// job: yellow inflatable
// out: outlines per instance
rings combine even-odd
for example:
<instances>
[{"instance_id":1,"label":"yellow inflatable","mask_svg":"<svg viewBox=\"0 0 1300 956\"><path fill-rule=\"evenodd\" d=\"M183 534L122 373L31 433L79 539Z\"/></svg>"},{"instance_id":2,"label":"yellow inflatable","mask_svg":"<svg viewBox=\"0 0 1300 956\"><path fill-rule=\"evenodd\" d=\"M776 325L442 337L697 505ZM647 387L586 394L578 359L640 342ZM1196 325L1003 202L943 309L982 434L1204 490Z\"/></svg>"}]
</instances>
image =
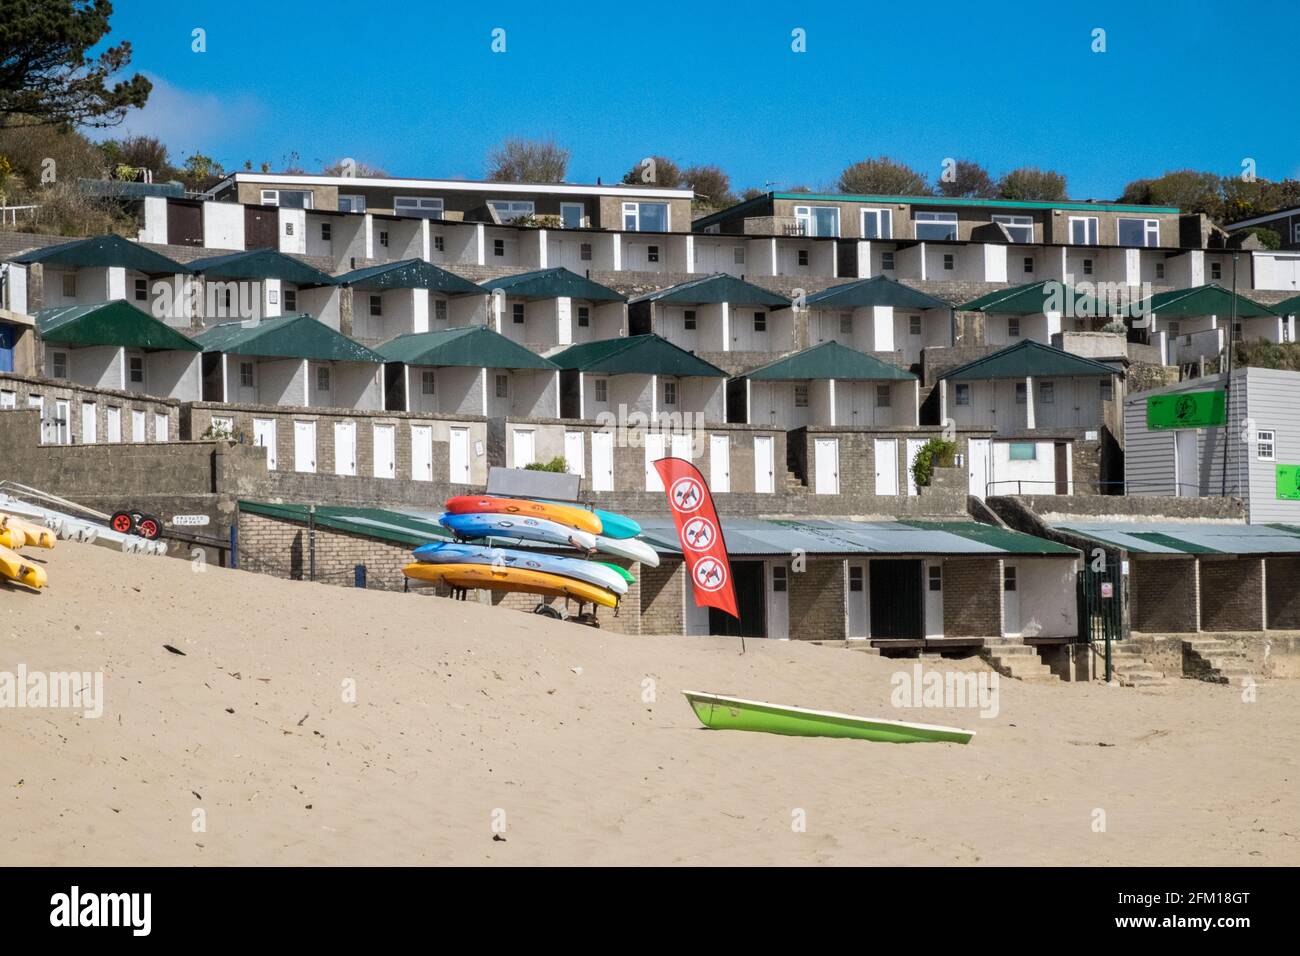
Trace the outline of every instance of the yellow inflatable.
<instances>
[{"instance_id":1,"label":"yellow inflatable","mask_svg":"<svg viewBox=\"0 0 1300 956\"><path fill-rule=\"evenodd\" d=\"M0 545L0 576L31 588L39 590L47 585L47 576L44 568L32 562L8 547Z\"/></svg>"},{"instance_id":2,"label":"yellow inflatable","mask_svg":"<svg viewBox=\"0 0 1300 956\"><path fill-rule=\"evenodd\" d=\"M616 607L619 599L608 589L561 575L524 569L483 564L439 564L416 562L404 566L403 573L409 578L437 583L442 582L452 587L535 594L545 596L566 597L607 607Z\"/></svg>"},{"instance_id":3,"label":"yellow inflatable","mask_svg":"<svg viewBox=\"0 0 1300 956\"><path fill-rule=\"evenodd\" d=\"M56 537L52 531L27 519L5 513L0 512L0 528L10 529L15 543L9 547L20 547L24 544L31 546L49 549L54 548Z\"/></svg>"}]
</instances>

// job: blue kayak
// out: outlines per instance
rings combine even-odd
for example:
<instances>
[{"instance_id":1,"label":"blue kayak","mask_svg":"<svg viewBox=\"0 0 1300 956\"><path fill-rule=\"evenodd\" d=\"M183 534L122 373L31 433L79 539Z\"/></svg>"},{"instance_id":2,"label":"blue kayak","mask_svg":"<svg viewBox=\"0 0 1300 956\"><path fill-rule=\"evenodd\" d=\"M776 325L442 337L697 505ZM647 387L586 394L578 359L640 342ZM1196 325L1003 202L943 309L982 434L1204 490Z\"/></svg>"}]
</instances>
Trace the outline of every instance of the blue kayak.
<instances>
[{"instance_id":1,"label":"blue kayak","mask_svg":"<svg viewBox=\"0 0 1300 956\"><path fill-rule=\"evenodd\" d=\"M439 523L461 537L470 538L496 537L531 540L559 546L566 546L588 551L595 550L595 535L544 519L496 513L454 514L447 513L440 516Z\"/></svg>"},{"instance_id":2,"label":"blue kayak","mask_svg":"<svg viewBox=\"0 0 1300 956\"><path fill-rule=\"evenodd\" d=\"M414 555L419 562L442 564L476 564L501 565L566 576L608 589L621 596L628 592L628 584L625 578L613 569L602 564L581 559L479 545L436 542L414 549Z\"/></svg>"}]
</instances>

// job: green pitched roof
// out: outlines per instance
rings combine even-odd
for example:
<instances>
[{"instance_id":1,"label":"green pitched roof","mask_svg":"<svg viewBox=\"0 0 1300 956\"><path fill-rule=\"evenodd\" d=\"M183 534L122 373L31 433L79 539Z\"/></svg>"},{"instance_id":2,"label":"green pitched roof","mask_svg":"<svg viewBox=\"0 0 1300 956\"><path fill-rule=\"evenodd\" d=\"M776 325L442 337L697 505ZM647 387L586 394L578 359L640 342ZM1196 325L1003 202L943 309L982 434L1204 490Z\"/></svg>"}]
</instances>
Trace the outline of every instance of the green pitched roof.
<instances>
[{"instance_id":1,"label":"green pitched roof","mask_svg":"<svg viewBox=\"0 0 1300 956\"><path fill-rule=\"evenodd\" d=\"M483 326L472 326L430 332L403 334L376 348L375 352L386 361L416 365L477 367L519 369L557 369L556 365L503 335Z\"/></svg>"},{"instance_id":2,"label":"green pitched roof","mask_svg":"<svg viewBox=\"0 0 1300 956\"><path fill-rule=\"evenodd\" d=\"M727 373L653 333L578 344L550 356L550 360L561 369L612 374L636 373L675 376L693 376L726 377Z\"/></svg>"},{"instance_id":3,"label":"green pitched roof","mask_svg":"<svg viewBox=\"0 0 1300 956\"><path fill-rule=\"evenodd\" d=\"M789 307L791 303L788 298L730 275L719 273L694 279L636 297L631 302L649 301L684 304L716 304L724 302L737 305L750 306Z\"/></svg>"},{"instance_id":4,"label":"green pitched roof","mask_svg":"<svg viewBox=\"0 0 1300 956\"><path fill-rule=\"evenodd\" d=\"M1091 295L1079 291L1056 280L1044 280L1037 282L993 291L956 307L960 311L972 311L1016 315L1030 315L1041 314L1048 310L1057 311L1067 311L1075 315L1100 316L1108 314L1106 303Z\"/></svg>"},{"instance_id":5,"label":"green pitched roof","mask_svg":"<svg viewBox=\"0 0 1300 956\"><path fill-rule=\"evenodd\" d=\"M1282 301L1271 306L1272 311L1279 315L1285 316L1300 313L1300 294Z\"/></svg>"},{"instance_id":6,"label":"green pitched roof","mask_svg":"<svg viewBox=\"0 0 1300 956\"><path fill-rule=\"evenodd\" d=\"M1216 283L1210 283L1199 287L1166 291L1154 294L1136 306L1137 314L1153 313L1169 316L1229 315L1232 310L1233 292ZM1238 317L1250 318L1280 314L1276 307L1270 308L1238 294L1236 298L1236 313Z\"/></svg>"},{"instance_id":7,"label":"green pitched roof","mask_svg":"<svg viewBox=\"0 0 1300 956\"><path fill-rule=\"evenodd\" d=\"M566 297L592 301L626 301L626 297L613 290L563 268L559 267L507 276L482 283L480 287L489 291L501 289L511 296L529 299L542 299Z\"/></svg>"},{"instance_id":8,"label":"green pitched roof","mask_svg":"<svg viewBox=\"0 0 1300 956\"><path fill-rule=\"evenodd\" d=\"M833 286L808 296L805 301L809 308L823 309L880 306L891 306L899 308L929 309L938 308L951 309L951 303L934 297L884 276L878 276Z\"/></svg>"},{"instance_id":9,"label":"green pitched roof","mask_svg":"<svg viewBox=\"0 0 1300 956\"><path fill-rule=\"evenodd\" d=\"M327 326L309 315L292 314L285 316L256 320L227 322L212 327L194 337L206 352L218 352L267 357L380 363L384 360L376 353Z\"/></svg>"},{"instance_id":10,"label":"green pitched roof","mask_svg":"<svg viewBox=\"0 0 1300 956\"><path fill-rule=\"evenodd\" d=\"M917 378L914 374L831 340L783 358L748 373L744 377L755 380L784 381L826 379L870 381L909 380Z\"/></svg>"},{"instance_id":11,"label":"green pitched roof","mask_svg":"<svg viewBox=\"0 0 1300 956\"><path fill-rule=\"evenodd\" d=\"M944 373L941 379L966 380L1021 379L1028 377L1105 376L1121 374L1117 369L1031 340L1026 340Z\"/></svg>"},{"instance_id":12,"label":"green pitched roof","mask_svg":"<svg viewBox=\"0 0 1300 956\"><path fill-rule=\"evenodd\" d=\"M37 263L75 268L88 267L121 267L148 274L182 274L189 271L187 267L165 256L115 234L82 239L34 250L15 257L13 261L23 264Z\"/></svg>"},{"instance_id":13,"label":"green pitched roof","mask_svg":"<svg viewBox=\"0 0 1300 956\"><path fill-rule=\"evenodd\" d=\"M332 285L337 281L331 276L279 251L271 249L258 249L193 260L189 265L191 272L215 279L234 279L259 280L271 278L285 280L297 285Z\"/></svg>"},{"instance_id":14,"label":"green pitched roof","mask_svg":"<svg viewBox=\"0 0 1300 956\"><path fill-rule=\"evenodd\" d=\"M475 294L485 294L484 289L461 277L421 259L413 258L354 270L333 279L337 284L350 286L365 291L375 291L404 288L419 288L442 292L452 295Z\"/></svg>"},{"instance_id":15,"label":"green pitched roof","mask_svg":"<svg viewBox=\"0 0 1300 956\"><path fill-rule=\"evenodd\" d=\"M146 350L166 350L201 351L199 344L124 300L114 300L106 303L42 309L34 314L38 335L48 344L71 346L107 346Z\"/></svg>"},{"instance_id":16,"label":"green pitched roof","mask_svg":"<svg viewBox=\"0 0 1300 956\"><path fill-rule=\"evenodd\" d=\"M403 545L420 546L434 541L451 539L451 534L437 523L435 518L373 508L340 506L317 504L309 519L309 506L304 504L277 504L239 500L238 507L242 511L302 524L312 521L317 525L349 533L388 541Z\"/></svg>"}]
</instances>

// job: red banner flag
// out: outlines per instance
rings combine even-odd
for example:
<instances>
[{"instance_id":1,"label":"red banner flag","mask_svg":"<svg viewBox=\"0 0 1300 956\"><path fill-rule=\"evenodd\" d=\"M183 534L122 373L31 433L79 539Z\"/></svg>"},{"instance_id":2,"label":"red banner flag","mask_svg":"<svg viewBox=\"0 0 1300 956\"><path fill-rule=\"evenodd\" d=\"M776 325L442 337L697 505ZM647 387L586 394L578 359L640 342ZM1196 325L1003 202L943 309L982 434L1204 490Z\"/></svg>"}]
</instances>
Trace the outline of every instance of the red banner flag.
<instances>
[{"instance_id":1,"label":"red banner flag","mask_svg":"<svg viewBox=\"0 0 1300 956\"><path fill-rule=\"evenodd\" d=\"M666 457L653 462L667 492L668 501L676 526L688 573L691 579L697 606L715 607L739 619L732 575L722 529L706 482L696 467L684 459Z\"/></svg>"}]
</instances>

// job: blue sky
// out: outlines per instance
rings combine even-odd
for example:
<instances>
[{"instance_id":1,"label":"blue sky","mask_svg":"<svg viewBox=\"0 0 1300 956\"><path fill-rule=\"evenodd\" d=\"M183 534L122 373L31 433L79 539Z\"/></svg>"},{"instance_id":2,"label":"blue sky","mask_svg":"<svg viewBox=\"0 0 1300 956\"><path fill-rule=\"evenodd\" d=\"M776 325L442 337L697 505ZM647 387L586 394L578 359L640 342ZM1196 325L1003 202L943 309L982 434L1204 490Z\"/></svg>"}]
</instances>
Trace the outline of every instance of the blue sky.
<instances>
[{"instance_id":1,"label":"blue sky","mask_svg":"<svg viewBox=\"0 0 1300 956\"><path fill-rule=\"evenodd\" d=\"M1113 198L1131 178L1187 167L1236 174L1249 156L1263 178L1300 177L1300 98L1283 70L1292 71L1300 8L1291 1L1230 4L1185 0L1106 2L898 2L701 4L580 2L466 4L303 0L117 0L111 42L127 39L134 45L133 67L156 81L152 103L125 123L124 130L161 136L177 159L200 150L237 169L247 160L282 168L295 151L309 171L345 155L398 175L482 178L486 150L505 136L552 137L572 151L569 181L614 180L645 155L657 152L684 164L717 163L730 173L734 187L830 186L847 163L883 152L937 177L944 157L976 159L996 174L1024 164L1063 171L1073 198ZM506 53L490 51L492 29L506 30ZM794 28L806 30L807 53L790 51ZM207 52L191 51L193 28L206 30ZM1091 52L1095 28L1105 29L1106 53Z\"/></svg>"}]
</instances>

